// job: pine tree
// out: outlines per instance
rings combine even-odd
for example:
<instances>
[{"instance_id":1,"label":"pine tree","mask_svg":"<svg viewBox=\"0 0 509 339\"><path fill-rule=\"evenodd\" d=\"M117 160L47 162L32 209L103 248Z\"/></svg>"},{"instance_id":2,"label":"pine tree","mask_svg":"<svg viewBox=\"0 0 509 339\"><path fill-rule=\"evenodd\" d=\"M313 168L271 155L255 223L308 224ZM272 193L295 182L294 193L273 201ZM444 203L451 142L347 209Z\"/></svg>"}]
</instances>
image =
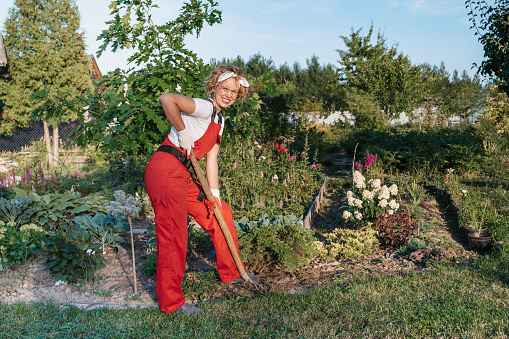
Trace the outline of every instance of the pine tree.
<instances>
[{"instance_id":1,"label":"pine tree","mask_svg":"<svg viewBox=\"0 0 509 339\"><path fill-rule=\"evenodd\" d=\"M4 39L8 60L9 71L11 79L0 83L0 96L5 105L3 115L5 119L0 126L0 133L12 134L15 128L26 127L30 121L30 117L39 104L30 99L31 93L47 88L50 98L56 96L59 91L64 91L71 95L77 95L83 93L92 86L90 78L90 63L89 58L85 53L85 46L83 34L79 32L80 20L78 9L73 0L15 0L14 6L10 8L8 16L4 24ZM48 150L49 154L58 152L58 123L77 119L76 115L67 110L63 110L57 115L52 115L52 119L44 118L46 144L49 149L49 132L46 125L53 125L54 141L55 145L53 151Z\"/></svg>"}]
</instances>

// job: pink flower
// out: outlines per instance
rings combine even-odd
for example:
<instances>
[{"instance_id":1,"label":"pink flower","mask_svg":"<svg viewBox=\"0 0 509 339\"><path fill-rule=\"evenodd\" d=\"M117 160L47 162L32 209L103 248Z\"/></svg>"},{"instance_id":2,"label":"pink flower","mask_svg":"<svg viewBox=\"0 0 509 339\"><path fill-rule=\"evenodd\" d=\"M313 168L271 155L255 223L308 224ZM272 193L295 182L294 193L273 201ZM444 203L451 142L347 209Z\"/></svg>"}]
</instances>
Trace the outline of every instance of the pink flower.
<instances>
[{"instance_id":1,"label":"pink flower","mask_svg":"<svg viewBox=\"0 0 509 339\"><path fill-rule=\"evenodd\" d=\"M237 164L236 161L233 165L233 169L236 169L237 168Z\"/></svg>"},{"instance_id":2,"label":"pink flower","mask_svg":"<svg viewBox=\"0 0 509 339\"><path fill-rule=\"evenodd\" d=\"M80 176L80 173L78 169L76 172L75 170L75 175L78 176Z\"/></svg>"},{"instance_id":3,"label":"pink flower","mask_svg":"<svg viewBox=\"0 0 509 339\"><path fill-rule=\"evenodd\" d=\"M302 156L305 156L306 154L306 152L304 151L303 152L302 151L300 155Z\"/></svg>"},{"instance_id":4,"label":"pink flower","mask_svg":"<svg viewBox=\"0 0 509 339\"><path fill-rule=\"evenodd\" d=\"M291 160L295 160L296 158L296 156L291 156L290 158Z\"/></svg>"},{"instance_id":5,"label":"pink flower","mask_svg":"<svg viewBox=\"0 0 509 339\"><path fill-rule=\"evenodd\" d=\"M313 165L312 163L311 168L316 168L317 167L314 163Z\"/></svg>"},{"instance_id":6,"label":"pink flower","mask_svg":"<svg viewBox=\"0 0 509 339\"><path fill-rule=\"evenodd\" d=\"M275 143L275 147L278 148L279 148L279 144L277 143Z\"/></svg>"},{"instance_id":7,"label":"pink flower","mask_svg":"<svg viewBox=\"0 0 509 339\"><path fill-rule=\"evenodd\" d=\"M289 151L289 149L287 148L283 151L286 153L290 152Z\"/></svg>"}]
</instances>

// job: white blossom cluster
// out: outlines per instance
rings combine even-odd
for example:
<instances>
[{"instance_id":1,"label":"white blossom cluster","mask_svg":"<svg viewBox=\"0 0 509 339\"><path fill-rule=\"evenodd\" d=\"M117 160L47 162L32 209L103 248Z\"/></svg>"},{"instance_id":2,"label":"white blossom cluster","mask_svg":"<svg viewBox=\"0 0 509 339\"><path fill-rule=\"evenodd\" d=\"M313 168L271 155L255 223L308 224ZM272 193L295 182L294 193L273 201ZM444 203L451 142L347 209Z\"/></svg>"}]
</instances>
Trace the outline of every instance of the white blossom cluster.
<instances>
[{"instance_id":1,"label":"white blossom cluster","mask_svg":"<svg viewBox=\"0 0 509 339\"><path fill-rule=\"evenodd\" d=\"M385 212L392 214L399 209L400 205L395 199L398 193L398 189L397 185L393 184L391 186L383 185L380 179L371 179L366 184L366 180L360 171L354 171L353 177L354 189L358 191L359 199L353 191L347 191L347 197L348 205L352 209L343 211L343 218L346 220L362 220L363 216L360 210L365 206L372 204L376 207L384 209Z\"/></svg>"},{"instance_id":2,"label":"white blossom cluster","mask_svg":"<svg viewBox=\"0 0 509 339\"><path fill-rule=\"evenodd\" d=\"M124 191L118 190L114 192L115 201L110 201L110 205L106 207L108 213L114 216L120 216L126 218L130 217L134 217L138 214L141 209L139 206L140 204L138 200L130 194L126 195Z\"/></svg>"}]
</instances>

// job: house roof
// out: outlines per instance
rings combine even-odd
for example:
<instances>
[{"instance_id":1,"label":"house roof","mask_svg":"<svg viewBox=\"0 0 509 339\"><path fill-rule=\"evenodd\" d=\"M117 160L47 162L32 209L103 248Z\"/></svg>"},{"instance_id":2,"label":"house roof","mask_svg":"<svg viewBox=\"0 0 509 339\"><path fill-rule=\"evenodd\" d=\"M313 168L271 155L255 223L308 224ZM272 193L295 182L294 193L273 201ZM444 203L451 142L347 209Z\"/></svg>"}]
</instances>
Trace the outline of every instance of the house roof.
<instances>
[{"instance_id":1,"label":"house roof","mask_svg":"<svg viewBox=\"0 0 509 339\"><path fill-rule=\"evenodd\" d=\"M95 59L94 55L90 54L89 57L92 65L91 78L93 82L95 82L101 78L102 78L102 75L100 70Z\"/></svg>"},{"instance_id":2,"label":"house roof","mask_svg":"<svg viewBox=\"0 0 509 339\"><path fill-rule=\"evenodd\" d=\"M7 65L7 57L2 36L0 32L0 67L3 67Z\"/></svg>"}]
</instances>

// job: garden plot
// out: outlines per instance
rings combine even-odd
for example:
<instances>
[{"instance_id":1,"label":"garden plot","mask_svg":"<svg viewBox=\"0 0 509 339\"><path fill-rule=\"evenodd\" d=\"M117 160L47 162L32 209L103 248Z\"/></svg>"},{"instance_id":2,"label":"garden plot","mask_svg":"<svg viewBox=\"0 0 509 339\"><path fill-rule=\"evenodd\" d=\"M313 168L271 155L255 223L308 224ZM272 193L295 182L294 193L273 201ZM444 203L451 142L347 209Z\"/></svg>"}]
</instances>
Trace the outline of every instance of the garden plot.
<instances>
[{"instance_id":1,"label":"garden plot","mask_svg":"<svg viewBox=\"0 0 509 339\"><path fill-rule=\"evenodd\" d=\"M361 278L420 272L433 269L435 259L462 262L471 260L476 254L467 249L468 243L463 230L457 226L453 214L433 198L432 196L421 202L423 226L420 231L420 237L435 247L433 253L421 250L413 253L399 253L392 248L381 247L373 253L357 259L326 261L312 260L308 266L290 272L271 267L267 267L256 273L261 277L261 285L244 284L234 285L221 284L214 270L215 264L208 254L193 253L188 256L188 270L185 277L184 290L189 301L197 303L201 300L239 296L255 297L269 293L295 294L326 284L345 283ZM72 304L85 308L91 308L105 305L113 308L136 307L157 307L155 292L155 278L144 275L142 268L144 260L146 235L138 234L135 239L137 262L138 296L134 296L132 264L128 243L120 253L108 252L105 256L104 267L96 272L94 280L86 283L72 284L57 283L44 268L42 261L36 261L21 268L9 269L0 273L0 303L12 304L19 301L38 302L51 301L61 305ZM336 194L334 190L330 190L323 196L322 209L314 221L313 226L322 230L336 226L340 217L337 207L343 204L344 196ZM134 226L139 229L141 224ZM137 220L143 223L147 221Z\"/></svg>"}]
</instances>

